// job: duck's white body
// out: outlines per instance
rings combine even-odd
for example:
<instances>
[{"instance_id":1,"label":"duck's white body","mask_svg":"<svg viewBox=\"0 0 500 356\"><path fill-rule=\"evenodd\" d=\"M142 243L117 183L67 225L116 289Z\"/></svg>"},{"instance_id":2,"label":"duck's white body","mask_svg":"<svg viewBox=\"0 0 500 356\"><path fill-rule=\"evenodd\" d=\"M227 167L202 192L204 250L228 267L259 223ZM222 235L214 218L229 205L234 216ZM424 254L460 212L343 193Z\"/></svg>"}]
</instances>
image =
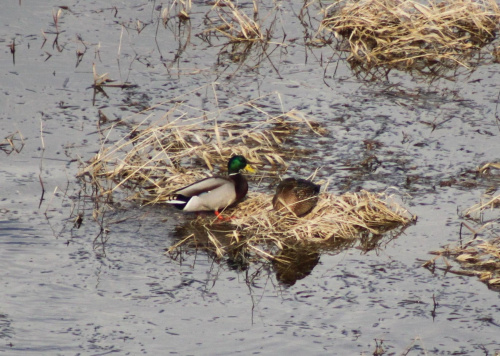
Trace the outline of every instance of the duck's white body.
<instances>
[{"instance_id":1,"label":"duck's white body","mask_svg":"<svg viewBox=\"0 0 500 356\"><path fill-rule=\"evenodd\" d=\"M248 184L245 178L240 174L240 170L245 170L253 172L253 168L247 165L247 160L242 156L238 155L232 157L228 163L228 171L229 175L226 177L217 176L204 179L173 192L172 197L165 202L173 205L178 209L189 212L213 211L219 216L219 211L237 203L246 196L248 189Z\"/></svg>"},{"instance_id":2,"label":"duck's white body","mask_svg":"<svg viewBox=\"0 0 500 356\"><path fill-rule=\"evenodd\" d=\"M187 212L210 211L219 211L233 204L237 201L235 182L230 179L219 177L211 177L202 180L180 189L174 192L177 198L165 201L168 203L173 205L182 210Z\"/></svg>"}]
</instances>

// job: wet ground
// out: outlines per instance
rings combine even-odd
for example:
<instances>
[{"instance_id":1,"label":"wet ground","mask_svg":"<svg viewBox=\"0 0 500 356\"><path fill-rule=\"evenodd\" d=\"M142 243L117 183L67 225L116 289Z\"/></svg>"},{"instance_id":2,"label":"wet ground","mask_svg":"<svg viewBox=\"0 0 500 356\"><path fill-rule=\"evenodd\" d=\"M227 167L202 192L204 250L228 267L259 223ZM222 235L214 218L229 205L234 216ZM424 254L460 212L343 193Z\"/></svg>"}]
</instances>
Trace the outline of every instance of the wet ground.
<instances>
[{"instance_id":1,"label":"wet ground","mask_svg":"<svg viewBox=\"0 0 500 356\"><path fill-rule=\"evenodd\" d=\"M0 353L9 354L234 354L372 354L377 351L386 355L494 355L500 352L500 293L488 289L478 279L421 268L422 261L432 257L428 252L459 241L462 211L477 203L488 188L498 187L498 176L476 176L475 169L484 163L498 161L500 146L497 112L500 74L498 64L485 64L453 81L438 79L430 82L393 71L387 79L369 83L355 77L330 46L310 47L303 45L321 18L316 5L300 17L301 6L282 2L258 8L265 29L271 28L273 43L267 48L253 47L245 61L238 61L244 49L224 46L227 41L223 36L206 38L208 3L194 2L190 21L180 21L173 13L165 27L160 16L167 5L155 1L115 2L12 1L3 5L1 15L1 140L8 136L19 152L13 151L8 139L1 147L0 248ZM164 255L164 249L177 241L176 229L191 218L165 207L142 207L118 202L105 218L106 232L92 218L93 207L76 176L82 163L90 158L101 148L99 110L109 118L133 122L135 112L180 96L196 110L211 111L259 98L266 112L275 114L295 108L329 130L325 138L306 134L297 141L315 153L292 162L288 174L306 176L318 167L320 179L330 179L330 190L338 194L363 188L379 192L393 186L418 221L397 238L368 253L353 247L338 253L322 253L310 274L289 287L278 281L272 265L255 266L242 272L201 252L192 252L175 261ZM128 85L94 92L93 63L97 74ZM250 111L221 115L221 120L249 119ZM83 223L78 229L74 223L78 213L83 213ZM251 14L252 3L240 3Z\"/></svg>"}]
</instances>

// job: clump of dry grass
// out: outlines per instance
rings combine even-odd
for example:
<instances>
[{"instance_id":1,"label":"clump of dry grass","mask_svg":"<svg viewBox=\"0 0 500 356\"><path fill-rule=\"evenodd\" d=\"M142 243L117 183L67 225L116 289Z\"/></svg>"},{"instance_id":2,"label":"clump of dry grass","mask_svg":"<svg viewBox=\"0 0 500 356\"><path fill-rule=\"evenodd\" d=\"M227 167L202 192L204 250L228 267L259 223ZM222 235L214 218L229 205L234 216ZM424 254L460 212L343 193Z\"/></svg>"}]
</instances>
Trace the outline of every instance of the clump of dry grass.
<instances>
[{"instance_id":1,"label":"clump of dry grass","mask_svg":"<svg viewBox=\"0 0 500 356\"><path fill-rule=\"evenodd\" d=\"M366 0L362 1L337 1L326 9L326 15L322 22L322 29L333 31L335 35L343 39L350 51L349 61L360 66L366 70L382 66L407 70L415 69L420 70L440 68L455 68L459 66L469 66L468 62L479 49L490 42L495 38L500 16L500 10L494 0L421 1L413 0Z\"/></svg>"},{"instance_id":2,"label":"clump of dry grass","mask_svg":"<svg viewBox=\"0 0 500 356\"><path fill-rule=\"evenodd\" d=\"M188 118L184 112L171 119L178 107L174 107L155 123L132 126L131 131L115 143L104 142L99 152L88 162L79 175L95 186L96 195L105 196L120 188L125 188L133 193L132 197L140 199L148 203L157 203L163 201L173 190L199 179L206 177L206 168L213 172L217 166L225 174L228 159L233 155L239 154L245 156L250 163L258 165L259 169L265 165L271 167L265 174L274 175L287 168L285 158L301 154L297 149L284 147L283 142L287 137L302 129L319 134L312 123L298 112L293 110L278 116L264 115L251 121L243 122L218 122L216 113L205 113L200 117ZM113 182L111 188L101 182Z\"/></svg>"},{"instance_id":3,"label":"clump of dry grass","mask_svg":"<svg viewBox=\"0 0 500 356\"><path fill-rule=\"evenodd\" d=\"M296 217L292 214L273 211L271 202L273 196L260 195L252 197L239 205L238 210L238 217L233 222L237 229L246 235L255 238L285 240L325 241L332 238L351 239L358 237L361 232L367 231L373 234L380 234L396 226L405 225L413 219L406 210L396 204L391 205L385 201L385 197L379 194L362 191L358 193L346 193L340 196L329 193L320 194L317 205L309 214L302 218Z\"/></svg>"},{"instance_id":4,"label":"clump of dry grass","mask_svg":"<svg viewBox=\"0 0 500 356\"><path fill-rule=\"evenodd\" d=\"M272 209L272 196L262 193L251 193L248 199L242 202L235 208L227 213L236 215L230 222L232 228L227 228L225 234L214 234L212 230L218 230L219 222L214 219L209 220L201 218L197 219L197 225L202 226L201 233L210 237L204 247L219 257L223 257L237 246L272 261L276 257L261 246L271 244L280 251L287 247L293 246L300 249L300 243L322 243L341 240L347 241L357 239L365 234L380 235L392 229L405 226L416 220L409 212L384 195L362 191L358 193L349 193L339 196L328 193L320 194L318 204L308 215L298 218L288 213L278 212ZM168 253L173 253L181 246L194 240L200 240L199 231L192 233L169 249Z\"/></svg>"},{"instance_id":5,"label":"clump of dry grass","mask_svg":"<svg viewBox=\"0 0 500 356\"><path fill-rule=\"evenodd\" d=\"M471 240L462 246L450 247L440 250L430 252L437 256L422 265L431 270L436 268L435 264L437 259L442 258L446 265L446 268L439 268L449 272L460 275L473 276L477 277L490 288L500 290L500 235L489 241L484 239L476 238ZM451 257L461 265L462 270L454 270L445 257Z\"/></svg>"},{"instance_id":6,"label":"clump of dry grass","mask_svg":"<svg viewBox=\"0 0 500 356\"><path fill-rule=\"evenodd\" d=\"M479 174L483 174L488 173L494 170L500 170L500 162L490 162L486 163L477 169Z\"/></svg>"}]
</instances>

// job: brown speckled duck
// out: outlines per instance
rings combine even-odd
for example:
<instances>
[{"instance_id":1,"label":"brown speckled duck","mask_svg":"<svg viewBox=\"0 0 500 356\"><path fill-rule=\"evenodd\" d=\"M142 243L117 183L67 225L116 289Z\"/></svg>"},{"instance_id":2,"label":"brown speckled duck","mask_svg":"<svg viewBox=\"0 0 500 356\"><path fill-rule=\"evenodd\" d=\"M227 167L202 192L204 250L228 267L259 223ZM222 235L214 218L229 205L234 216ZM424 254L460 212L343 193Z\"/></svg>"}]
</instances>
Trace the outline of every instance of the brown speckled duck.
<instances>
[{"instance_id":1,"label":"brown speckled duck","mask_svg":"<svg viewBox=\"0 0 500 356\"><path fill-rule=\"evenodd\" d=\"M318 195L320 190L320 186L315 184L308 180L292 178L287 178L280 182L276 190L276 193L272 201L274 209L278 211L290 211L299 217L307 215L316 205L318 200Z\"/></svg>"}]
</instances>

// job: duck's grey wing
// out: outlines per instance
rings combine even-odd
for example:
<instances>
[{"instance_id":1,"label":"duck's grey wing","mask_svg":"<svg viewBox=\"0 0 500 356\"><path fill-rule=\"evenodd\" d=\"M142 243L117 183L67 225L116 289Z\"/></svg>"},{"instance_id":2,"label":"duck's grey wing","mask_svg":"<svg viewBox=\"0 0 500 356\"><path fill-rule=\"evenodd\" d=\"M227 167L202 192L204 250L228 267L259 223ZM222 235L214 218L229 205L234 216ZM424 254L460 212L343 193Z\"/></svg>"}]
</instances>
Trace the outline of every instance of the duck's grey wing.
<instances>
[{"instance_id":1,"label":"duck's grey wing","mask_svg":"<svg viewBox=\"0 0 500 356\"><path fill-rule=\"evenodd\" d=\"M225 208L233 204L236 200L236 192L232 183L228 181L223 185L209 191L204 192L198 195L191 197L185 206L183 210L186 211L217 211Z\"/></svg>"},{"instance_id":2,"label":"duck's grey wing","mask_svg":"<svg viewBox=\"0 0 500 356\"><path fill-rule=\"evenodd\" d=\"M174 194L180 194L189 197L197 196L204 193L211 191L231 182L227 179L220 177L209 177L182 188L174 192Z\"/></svg>"}]
</instances>

